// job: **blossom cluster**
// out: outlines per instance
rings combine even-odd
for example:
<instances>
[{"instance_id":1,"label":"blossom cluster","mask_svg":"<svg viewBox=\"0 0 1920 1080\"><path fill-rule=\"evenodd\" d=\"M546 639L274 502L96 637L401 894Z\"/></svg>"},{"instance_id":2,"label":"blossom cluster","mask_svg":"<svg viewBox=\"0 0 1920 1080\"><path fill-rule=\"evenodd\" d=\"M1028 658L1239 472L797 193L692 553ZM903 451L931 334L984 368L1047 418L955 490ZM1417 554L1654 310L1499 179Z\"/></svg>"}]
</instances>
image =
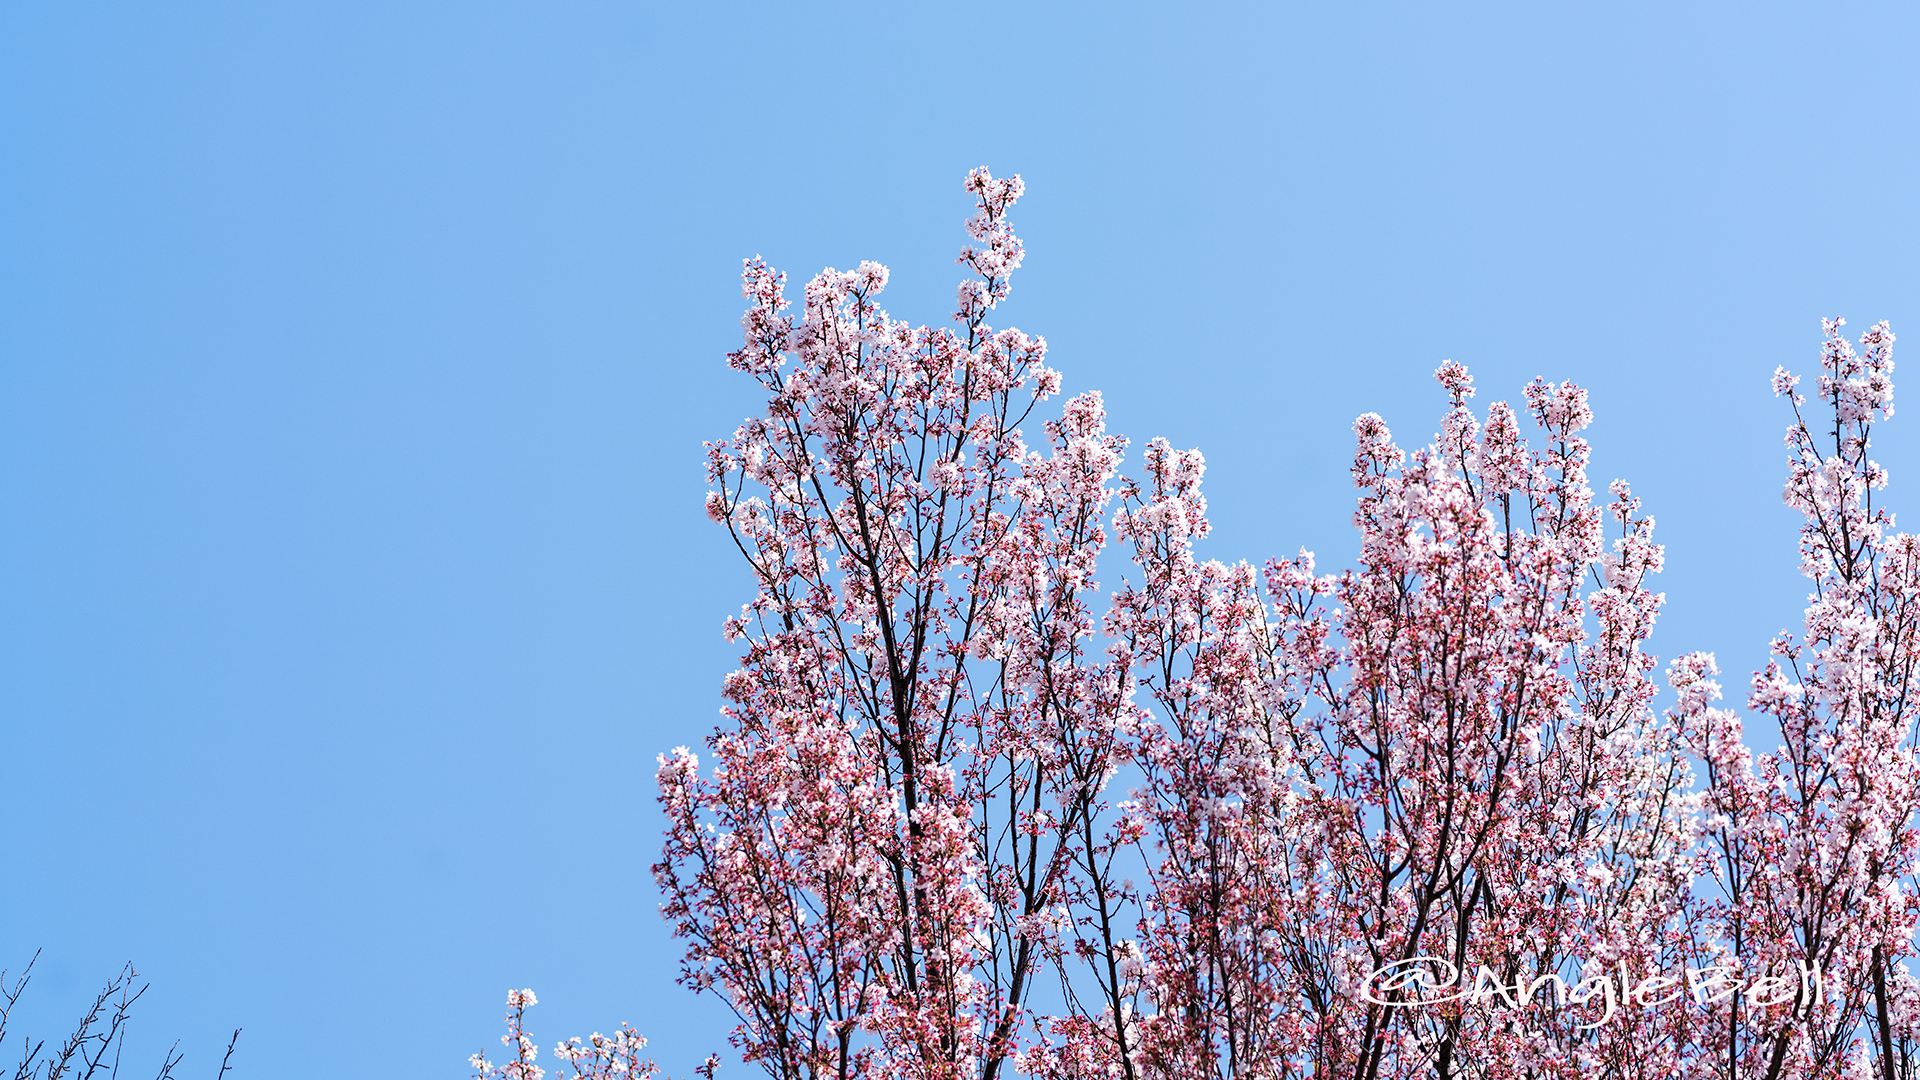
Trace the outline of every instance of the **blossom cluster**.
<instances>
[{"instance_id":1,"label":"blossom cluster","mask_svg":"<svg viewBox=\"0 0 1920 1080\"><path fill-rule=\"evenodd\" d=\"M641 1055L648 1041L629 1025L623 1024L611 1037L595 1031L584 1043L578 1036L555 1045L553 1055L565 1071L554 1074L557 1080L654 1080L661 1070L655 1062ZM536 1063L540 1050L524 1027L524 1010L538 1001L532 989L509 990L507 995L507 1031L500 1039L512 1057L496 1064L480 1052L469 1058L475 1080L543 1080L547 1071ZM711 1057L697 1070L704 1080L712 1080L719 1065L718 1057Z\"/></svg>"}]
</instances>

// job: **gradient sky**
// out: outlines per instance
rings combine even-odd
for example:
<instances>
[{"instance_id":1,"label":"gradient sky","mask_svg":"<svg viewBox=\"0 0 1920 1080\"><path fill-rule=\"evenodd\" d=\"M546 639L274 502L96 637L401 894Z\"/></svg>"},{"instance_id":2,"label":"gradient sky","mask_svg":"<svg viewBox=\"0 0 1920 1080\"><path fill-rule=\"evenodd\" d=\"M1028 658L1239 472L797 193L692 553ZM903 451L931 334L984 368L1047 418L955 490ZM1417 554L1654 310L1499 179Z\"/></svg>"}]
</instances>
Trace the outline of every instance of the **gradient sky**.
<instances>
[{"instance_id":1,"label":"gradient sky","mask_svg":"<svg viewBox=\"0 0 1920 1080\"><path fill-rule=\"evenodd\" d=\"M631 1020L678 1075L723 1045L729 1014L679 988L648 865L658 852L653 755L708 732L733 655L718 626L751 592L743 567L702 513L701 439L726 436L757 401L723 356L737 341L739 259L761 253L796 279L871 257L891 266L894 315L937 322L951 309L970 166L1024 174L1029 193L1012 216L1029 256L996 323L1046 335L1069 392L1104 390L1114 430L1205 450L1217 558L1261 560L1308 545L1331 567L1351 559L1350 420L1378 410L1406 444L1430 439L1444 401L1429 373L1448 357L1472 367L1487 405L1540 374L1592 387L1597 481L1628 477L1656 517L1669 559L1657 652L1715 649L1734 689L1804 605L1792 515L1779 502L1786 410L1766 386L1774 365L1814 366L1821 315L1889 321L1920 344L1919 29L1912 5L1661 4L1065 6L622 5L7 3L0 14L0 966L46 950L18 1024L51 1035L123 960L154 980L128 1050L142 1062L179 1037L187 1076L209 1076L233 1026L240 1077L462 1077L467 1054L495 1042L509 986L540 993L529 1020L543 1044ZM1901 416L1879 430L1896 509L1920 491L1920 424Z\"/></svg>"}]
</instances>

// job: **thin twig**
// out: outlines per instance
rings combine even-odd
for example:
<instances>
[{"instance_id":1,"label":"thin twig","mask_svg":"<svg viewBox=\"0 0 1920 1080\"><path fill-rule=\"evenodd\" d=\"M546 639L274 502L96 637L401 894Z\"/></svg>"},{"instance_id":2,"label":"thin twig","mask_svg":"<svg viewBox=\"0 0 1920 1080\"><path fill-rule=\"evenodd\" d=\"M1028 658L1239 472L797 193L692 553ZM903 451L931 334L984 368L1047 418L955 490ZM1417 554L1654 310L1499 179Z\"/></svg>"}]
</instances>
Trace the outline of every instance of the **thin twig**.
<instances>
[{"instance_id":1,"label":"thin twig","mask_svg":"<svg viewBox=\"0 0 1920 1080\"><path fill-rule=\"evenodd\" d=\"M229 1063L240 1033L242 1029L236 1028L231 1036L229 1044L222 1061L217 1080L223 1080L230 1067Z\"/></svg>"}]
</instances>

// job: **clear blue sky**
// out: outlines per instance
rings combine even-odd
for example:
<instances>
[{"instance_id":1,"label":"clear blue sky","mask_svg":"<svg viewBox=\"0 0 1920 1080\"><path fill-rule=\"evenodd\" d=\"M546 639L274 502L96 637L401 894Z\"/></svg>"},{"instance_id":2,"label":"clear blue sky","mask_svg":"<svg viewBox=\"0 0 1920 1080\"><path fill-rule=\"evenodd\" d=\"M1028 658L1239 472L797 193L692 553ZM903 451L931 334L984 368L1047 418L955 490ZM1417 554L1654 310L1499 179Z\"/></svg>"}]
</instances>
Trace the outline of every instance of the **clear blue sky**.
<instances>
[{"instance_id":1,"label":"clear blue sky","mask_svg":"<svg viewBox=\"0 0 1920 1080\"><path fill-rule=\"evenodd\" d=\"M1442 400L1428 373L1447 357L1470 365L1488 402L1540 373L1593 387L1598 482L1624 475L1645 495L1670 555L1658 652L1714 648L1735 687L1802 605L1792 516L1779 502L1785 410L1766 388L1774 365L1813 366L1821 315L1890 320L1920 358L1919 35L1912 5L1657 4L1085 6L994 18L1022 7L687 4L16 4L0 10L0 965L46 949L25 1018L45 1034L127 958L156 982L129 1046L146 1060L180 1037L188 1076L207 1076L234 1025L243 1077L455 1077L495 1037L507 987L534 986L541 1042L633 1021L679 1074L722 1044L728 1014L678 988L654 887L653 755L709 730L732 654L717 630L750 585L702 509L701 440L726 435L756 401L722 357L737 339L739 259L760 253L795 277L872 257L894 269L889 309L924 322L950 310L969 166L1024 174L1029 193L1013 218L1030 251L1000 322L1046 335L1069 390L1103 389L1117 430L1206 450L1218 557L1263 559L1308 544L1331 566L1352 557L1349 421L1375 409L1410 443L1430 437ZM1894 504L1920 513L1920 423L1905 411L1879 432Z\"/></svg>"}]
</instances>

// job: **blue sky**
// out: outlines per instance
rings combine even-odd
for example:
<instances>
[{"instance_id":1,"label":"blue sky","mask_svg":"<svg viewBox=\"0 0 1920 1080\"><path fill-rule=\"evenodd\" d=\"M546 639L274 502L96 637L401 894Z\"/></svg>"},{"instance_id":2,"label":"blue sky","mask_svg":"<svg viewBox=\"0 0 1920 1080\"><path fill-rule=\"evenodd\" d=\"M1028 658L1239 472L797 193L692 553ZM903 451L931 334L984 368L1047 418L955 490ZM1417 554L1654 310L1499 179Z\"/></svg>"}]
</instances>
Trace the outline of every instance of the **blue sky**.
<instances>
[{"instance_id":1,"label":"blue sky","mask_svg":"<svg viewBox=\"0 0 1920 1080\"><path fill-rule=\"evenodd\" d=\"M1429 373L1448 357L1472 367L1486 405L1540 374L1592 387L1597 480L1632 479L1670 557L1657 652L1714 649L1735 688L1803 605L1792 516L1779 502L1786 411L1766 387L1773 366L1812 367L1823 314L1920 335L1919 29L1911 6L1724 4L1082 7L574 4L7 5L0 9L0 744L4 749L0 966L46 949L21 1023L50 1034L127 958L155 981L128 1048L149 1059L180 1037L189 1075L205 1075L238 1025L242 1076L463 1076L465 1055L494 1042L507 987L534 986L541 1042L633 1021L678 1074L722 1045L729 1015L672 984L675 949L656 913L653 755L707 732L732 655L718 628L751 586L702 511L701 440L726 435L756 402L723 355L737 340L739 259L761 253L796 279L871 257L892 267L889 310L925 322L950 310L970 166L1024 174L1029 190L1013 219L1029 250L999 323L1046 335L1069 392L1104 390L1115 430L1205 450L1217 557L1261 559L1308 545L1330 566L1351 558L1350 420L1378 410L1407 444L1430 437L1443 400ZM1920 427L1901 412L1877 442L1897 510L1920 488Z\"/></svg>"}]
</instances>

